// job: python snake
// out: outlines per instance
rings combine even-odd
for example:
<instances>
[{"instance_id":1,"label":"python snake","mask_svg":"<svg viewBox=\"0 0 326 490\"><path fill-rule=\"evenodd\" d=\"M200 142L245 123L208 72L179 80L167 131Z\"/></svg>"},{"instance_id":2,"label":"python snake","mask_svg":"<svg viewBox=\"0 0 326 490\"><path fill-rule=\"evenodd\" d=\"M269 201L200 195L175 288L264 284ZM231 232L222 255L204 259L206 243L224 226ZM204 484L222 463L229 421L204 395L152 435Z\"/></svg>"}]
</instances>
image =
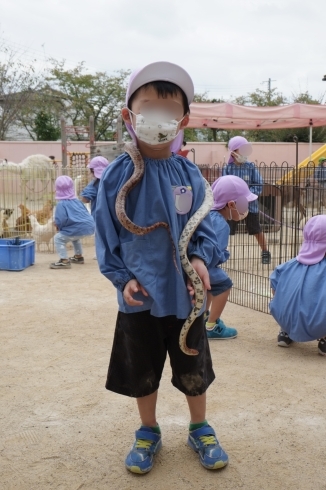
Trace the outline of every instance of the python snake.
<instances>
[{"instance_id":1,"label":"python snake","mask_svg":"<svg viewBox=\"0 0 326 490\"><path fill-rule=\"evenodd\" d=\"M181 329L179 340L180 349L187 355L198 355L198 350L188 348L186 342L188 331L196 318L204 303L205 298L205 294L202 282L199 276L191 264L187 256L187 248L191 237L201 222L209 212L213 204L213 197L211 189L205 178L205 195L203 203L190 219L187 223L181 234L178 245L181 264L195 291L195 303L189 315ZM130 232L137 235L144 235L160 227L167 229L174 248L174 262L177 268L175 257L175 246L172 237L169 225L165 222L157 222L147 227L142 227L132 222L126 214L126 199L129 193L141 180L144 174L145 166L143 159L137 147L133 144L126 144L125 150L131 158L134 164L134 171L131 177L122 187L117 195L115 208L118 219L124 228Z\"/></svg>"}]
</instances>

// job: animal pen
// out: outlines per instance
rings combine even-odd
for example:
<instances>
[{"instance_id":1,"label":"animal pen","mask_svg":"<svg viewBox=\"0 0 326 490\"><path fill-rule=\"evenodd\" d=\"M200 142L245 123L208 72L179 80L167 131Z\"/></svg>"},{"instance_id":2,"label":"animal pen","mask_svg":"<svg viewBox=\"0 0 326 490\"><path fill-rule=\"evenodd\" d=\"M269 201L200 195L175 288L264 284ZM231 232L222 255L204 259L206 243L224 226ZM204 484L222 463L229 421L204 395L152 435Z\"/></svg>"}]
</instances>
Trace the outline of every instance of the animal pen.
<instances>
[{"instance_id":1,"label":"animal pen","mask_svg":"<svg viewBox=\"0 0 326 490\"><path fill-rule=\"evenodd\" d=\"M314 178L315 172L314 162L297 172L285 162L280 167L272 163L268 165L261 163L257 168L263 179L264 183L261 187L261 193L258 199L259 218L261 229L265 236L268 248L271 254L271 263L267 265L261 263L261 250L254 236L248 236L245 221L239 222L236 234L230 236L229 243L230 258L223 266L233 281L233 286L230 296L230 301L268 314L268 305L271 295L269 276L276 266L296 256L302 242L302 229L306 221L314 215L325 212L326 189L320 186ZM211 184L222 175L222 167L216 165L212 167L199 166L203 175Z\"/></svg>"},{"instance_id":2,"label":"animal pen","mask_svg":"<svg viewBox=\"0 0 326 490\"><path fill-rule=\"evenodd\" d=\"M259 218L271 255L271 262L268 266L261 263L261 251L254 237L248 236L244 222L240 223L236 234L229 241L230 258L224 266L234 284L230 297L231 302L267 313L271 294L269 282L269 276L274 267L296 256L302 241L302 229L306 220L313 215L325 212L326 193L314 177L316 161L312 161L303 168L298 168L297 157L295 162L284 162L280 165L260 163L257 167L264 181L258 201L259 205ZM0 162L0 206L1 210L0 233L3 237L35 237L38 252L53 251L53 229L54 183L57 177L62 174L68 175L74 180L77 197L88 182L89 173L86 167L89 159L97 155L104 155L110 162L123 151L121 119L117 125L117 143L95 143L94 138L93 122L87 127L67 127L62 120L62 164L55 164L46 157L43 165L34 167L23 165L10 168L6 162ZM81 154L69 153L67 137L78 130L89 135L89 151ZM189 127L233 127L229 108L228 119L221 120L216 116L202 119L199 125L200 116L195 112L197 119ZM211 167L199 164L202 173L211 185L222 173L222 167L217 165ZM296 123L297 127L311 125L312 118ZM316 125L326 124L326 111L324 119L319 119ZM38 227L33 218L28 216L30 211L37 217ZM269 128L268 124L262 124L262 128ZM270 127L275 127L276 119ZM258 122L255 114L255 124ZM89 243L93 245L93 238Z\"/></svg>"},{"instance_id":3,"label":"animal pen","mask_svg":"<svg viewBox=\"0 0 326 490\"><path fill-rule=\"evenodd\" d=\"M224 266L234 283L230 298L232 302L264 312L268 312L268 299L270 298L269 275L276 265L295 257L302 242L302 228L306 220L313 215L325 212L326 191L314 180L315 166L313 162L309 166L296 172L293 167L284 162L281 166L261 164L257 167L263 178L262 192L258 199L260 224L265 235L272 258L270 265L262 265L260 255L261 251L254 237L247 234L245 222L240 222L236 235L230 237L229 244L230 258ZM87 183L89 173L86 167L87 161L77 155L71 155L67 167L53 166L41 169L24 168L17 173L0 165L0 194L1 222L0 235L5 238L22 237L35 239L38 252L53 252L53 236L55 232L53 227L54 183L57 177L63 173L70 176L74 181L77 196ZM212 167L200 165L199 167L203 175L211 185L222 173L222 167L216 165ZM84 245L93 245L93 239L87 238ZM29 217L29 212L34 213Z\"/></svg>"},{"instance_id":4,"label":"animal pen","mask_svg":"<svg viewBox=\"0 0 326 490\"><path fill-rule=\"evenodd\" d=\"M87 165L92 157L103 154L110 162L123 151L122 136L122 123L120 117L117 122L117 143L96 143L94 136L94 120L90 118L89 126L68 126L62 117L61 124L61 134L62 160L56 161L44 155L32 155L19 164L0 160L0 238L13 238L18 236L22 238L34 238L38 252L54 252L53 241L52 239L55 233L53 218L55 203L55 192L54 185L57 177L64 174L70 176L74 182L76 195L79 196L81 191L89 182L91 178ZM89 142L85 141L86 148L90 151L82 152L69 152L69 137L78 135L88 138ZM89 238L83 239L84 244L93 244L94 240ZM85 206L90 210L89 206Z\"/></svg>"}]
</instances>

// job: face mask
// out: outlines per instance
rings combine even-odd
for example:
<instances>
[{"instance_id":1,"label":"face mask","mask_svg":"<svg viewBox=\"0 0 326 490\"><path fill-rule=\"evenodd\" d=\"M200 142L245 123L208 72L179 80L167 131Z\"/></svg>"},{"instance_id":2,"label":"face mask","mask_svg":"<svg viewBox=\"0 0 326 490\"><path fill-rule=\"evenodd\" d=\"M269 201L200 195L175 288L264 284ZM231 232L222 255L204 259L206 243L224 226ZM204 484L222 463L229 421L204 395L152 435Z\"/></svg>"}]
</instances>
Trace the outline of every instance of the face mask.
<instances>
[{"instance_id":1,"label":"face mask","mask_svg":"<svg viewBox=\"0 0 326 490\"><path fill-rule=\"evenodd\" d=\"M240 221L246 218L249 212L248 202L246 198L243 196L241 196L236 200L235 205L236 203L236 208L235 210L238 214L239 221ZM230 214L229 220L232 220L232 210L233 209L229 208Z\"/></svg>"},{"instance_id":2,"label":"face mask","mask_svg":"<svg viewBox=\"0 0 326 490\"><path fill-rule=\"evenodd\" d=\"M183 119L183 118L179 121L174 119L170 120L165 120L167 115L158 113L158 112L146 115L139 114L135 115L131 110L130 113L134 114L136 118L136 124L133 128L138 139L141 141L150 145L156 145L173 141L178 134L178 125Z\"/></svg>"}]
</instances>

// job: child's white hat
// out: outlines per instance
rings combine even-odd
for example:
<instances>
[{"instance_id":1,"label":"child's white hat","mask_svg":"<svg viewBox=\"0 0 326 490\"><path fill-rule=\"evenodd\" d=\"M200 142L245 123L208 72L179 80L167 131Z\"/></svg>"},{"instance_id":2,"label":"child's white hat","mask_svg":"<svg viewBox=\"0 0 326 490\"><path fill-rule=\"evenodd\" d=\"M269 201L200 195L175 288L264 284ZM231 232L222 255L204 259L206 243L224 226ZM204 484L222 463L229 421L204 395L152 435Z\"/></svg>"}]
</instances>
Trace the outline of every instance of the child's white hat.
<instances>
[{"instance_id":1,"label":"child's white hat","mask_svg":"<svg viewBox=\"0 0 326 490\"><path fill-rule=\"evenodd\" d=\"M296 258L298 262L299 262L305 265L312 265L316 264L322 260L325 256L326 252L326 215L316 215L308 220L304 227L303 231L303 235L304 241Z\"/></svg>"},{"instance_id":2,"label":"child's white hat","mask_svg":"<svg viewBox=\"0 0 326 490\"><path fill-rule=\"evenodd\" d=\"M181 67L169 62L162 61L149 64L142 68L133 72L130 77L126 95L126 104L127 104L132 94L142 86L148 83L156 81L165 81L173 83L182 89L186 96L189 104L193 101L194 93L194 84L189 74Z\"/></svg>"},{"instance_id":3,"label":"child's white hat","mask_svg":"<svg viewBox=\"0 0 326 490\"><path fill-rule=\"evenodd\" d=\"M213 193L214 203L212 207L213 210L220 210L224 208L228 202L232 201L236 201L240 198L245 198L246 202L250 202L255 200L259 197L255 194L251 193L248 186L244 180L236 176L231 175L229 176L223 176L217 179L212 185L212 189Z\"/></svg>"}]
</instances>

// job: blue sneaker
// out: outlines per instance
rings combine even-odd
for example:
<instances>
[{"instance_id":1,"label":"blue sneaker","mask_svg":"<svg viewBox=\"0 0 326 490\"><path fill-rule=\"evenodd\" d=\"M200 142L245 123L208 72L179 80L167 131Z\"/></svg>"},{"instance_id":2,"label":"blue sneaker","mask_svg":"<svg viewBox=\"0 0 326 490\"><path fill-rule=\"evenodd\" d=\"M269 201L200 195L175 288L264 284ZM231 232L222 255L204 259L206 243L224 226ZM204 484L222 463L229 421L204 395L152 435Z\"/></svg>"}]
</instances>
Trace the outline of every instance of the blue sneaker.
<instances>
[{"instance_id":1,"label":"blue sneaker","mask_svg":"<svg viewBox=\"0 0 326 490\"><path fill-rule=\"evenodd\" d=\"M162 445L161 434L154 433L151 428L142 426L140 429L135 432L136 440L125 460L126 468L133 473L142 474L148 473L152 468L154 455L160 450Z\"/></svg>"},{"instance_id":2,"label":"blue sneaker","mask_svg":"<svg viewBox=\"0 0 326 490\"><path fill-rule=\"evenodd\" d=\"M199 454L201 464L206 468L213 470L222 468L228 464L228 456L218 442L214 429L208 425L205 426L190 432L189 431L188 444L193 450Z\"/></svg>"},{"instance_id":3,"label":"blue sneaker","mask_svg":"<svg viewBox=\"0 0 326 490\"><path fill-rule=\"evenodd\" d=\"M209 330L207 329L206 331L208 339L229 339L237 337L238 333L236 329L235 328L227 327L221 319L218 319L213 329Z\"/></svg>"}]
</instances>

